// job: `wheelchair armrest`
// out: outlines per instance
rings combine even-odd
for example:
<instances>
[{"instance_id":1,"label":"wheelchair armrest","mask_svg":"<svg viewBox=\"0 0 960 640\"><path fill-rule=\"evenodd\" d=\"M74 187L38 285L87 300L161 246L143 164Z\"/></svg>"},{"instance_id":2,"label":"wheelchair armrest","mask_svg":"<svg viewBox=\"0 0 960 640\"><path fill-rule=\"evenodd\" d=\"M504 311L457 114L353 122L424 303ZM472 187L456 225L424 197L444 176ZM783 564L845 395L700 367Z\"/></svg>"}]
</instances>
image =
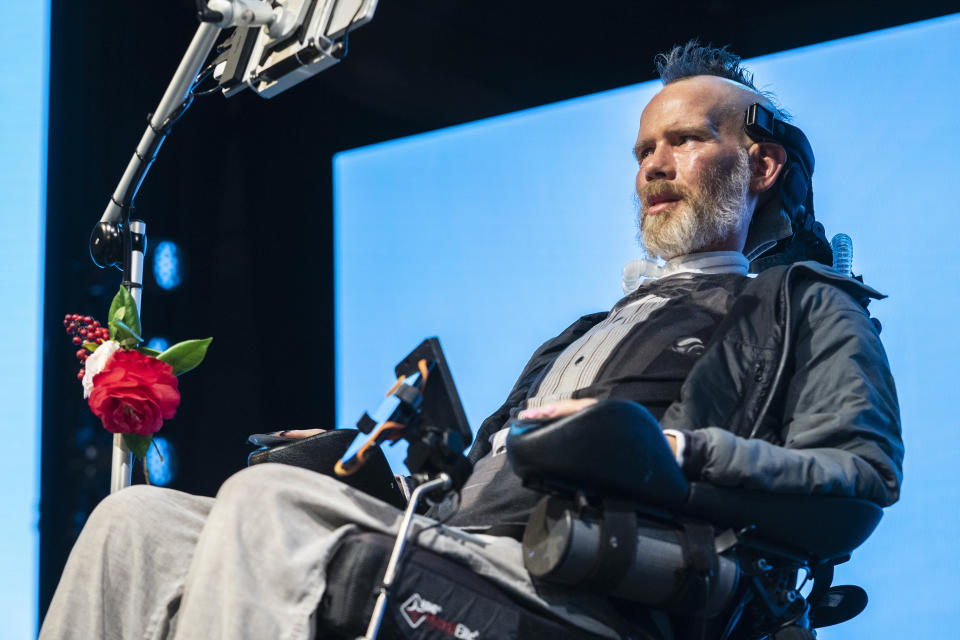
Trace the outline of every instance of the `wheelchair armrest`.
<instances>
[{"instance_id":1,"label":"wheelchair armrest","mask_svg":"<svg viewBox=\"0 0 960 640\"><path fill-rule=\"evenodd\" d=\"M548 423L515 423L507 439L507 452L515 473L528 483L551 489L579 489L592 496L625 499L638 503L660 506L680 515L692 516L719 526L741 529L753 526L753 536L821 560L834 559L849 553L867 539L879 522L883 511L874 503L857 498L815 495L781 494L717 486L702 482L688 483L677 465L655 418L639 404L622 400L610 400L598 403L567 417Z\"/></svg>"},{"instance_id":2,"label":"wheelchair armrest","mask_svg":"<svg viewBox=\"0 0 960 640\"><path fill-rule=\"evenodd\" d=\"M334 471L335 464L347 450L360 432L356 429L333 429L306 438L298 439L288 439L285 443L274 446L264 446L252 452L248 458L248 465L264 463L280 463L304 468L335 478L341 482L401 509L405 507L406 502L386 459L379 447L372 447L364 465L354 473L345 477L337 476Z\"/></svg>"},{"instance_id":3,"label":"wheelchair armrest","mask_svg":"<svg viewBox=\"0 0 960 640\"><path fill-rule=\"evenodd\" d=\"M688 485L655 419L641 404L623 400L607 400L590 406L570 416L546 423L514 423L507 440L507 454L515 473L528 483L579 489L589 494L613 497L666 506L680 505L686 500Z\"/></svg>"},{"instance_id":4,"label":"wheelchair armrest","mask_svg":"<svg viewBox=\"0 0 960 640\"><path fill-rule=\"evenodd\" d=\"M850 553L864 542L874 530L882 517L882 509L874 503L858 498L822 495L783 494L722 487L703 482L690 483L689 499L678 509L682 513L722 526L738 529L752 526L756 537L803 553L808 556L822 560L835 559Z\"/></svg>"}]
</instances>

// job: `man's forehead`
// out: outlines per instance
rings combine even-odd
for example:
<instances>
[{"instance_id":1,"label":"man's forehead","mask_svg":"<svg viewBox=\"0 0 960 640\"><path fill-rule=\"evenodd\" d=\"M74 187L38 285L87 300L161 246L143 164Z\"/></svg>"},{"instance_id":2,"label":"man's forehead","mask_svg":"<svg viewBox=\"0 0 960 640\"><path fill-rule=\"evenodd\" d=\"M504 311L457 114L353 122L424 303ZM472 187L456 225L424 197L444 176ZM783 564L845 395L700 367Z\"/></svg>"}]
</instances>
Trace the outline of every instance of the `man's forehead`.
<instances>
[{"instance_id":1,"label":"man's forehead","mask_svg":"<svg viewBox=\"0 0 960 640\"><path fill-rule=\"evenodd\" d=\"M668 84L649 101L641 116L641 130L666 126L686 126L696 124L706 124L719 128L723 122L738 119L745 108L759 97L754 92L740 84L726 79L714 76L694 76Z\"/></svg>"}]
</instances>

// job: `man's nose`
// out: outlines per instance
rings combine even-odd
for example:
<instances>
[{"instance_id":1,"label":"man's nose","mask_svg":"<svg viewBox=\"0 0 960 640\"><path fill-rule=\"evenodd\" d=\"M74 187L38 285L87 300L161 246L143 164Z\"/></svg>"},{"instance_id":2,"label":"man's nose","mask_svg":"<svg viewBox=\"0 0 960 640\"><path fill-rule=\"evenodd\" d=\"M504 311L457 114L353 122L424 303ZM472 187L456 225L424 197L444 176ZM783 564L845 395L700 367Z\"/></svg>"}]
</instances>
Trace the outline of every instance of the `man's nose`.
<instances>
[{"instance_id":1,"label":"man's nose","mask_svg":"<svg viewBox=\"0 0 960 640\"><path fill-rule=\"evenodd\" d=\"M651 181L661 179L673 179L675 176L675 169L672 157L665 145L657 145L643 161L642 166L642 172L646 181Z\"/></svg>"}]
</instances>

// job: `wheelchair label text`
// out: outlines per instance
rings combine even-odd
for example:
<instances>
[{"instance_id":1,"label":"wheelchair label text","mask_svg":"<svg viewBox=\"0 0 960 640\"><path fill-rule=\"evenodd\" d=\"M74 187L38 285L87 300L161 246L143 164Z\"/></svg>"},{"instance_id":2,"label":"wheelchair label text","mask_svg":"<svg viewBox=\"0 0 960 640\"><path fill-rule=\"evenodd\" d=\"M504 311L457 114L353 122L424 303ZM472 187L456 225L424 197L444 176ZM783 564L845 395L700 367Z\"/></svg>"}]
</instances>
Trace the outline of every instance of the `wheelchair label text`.
<instances>
[{"instance_id":1,"label":"wheelchair label text","mask_svg":"<svg viewBox=\"0 0 960 640\"><path fill-rule=\"evenodd\" d=\"M401 615L409 626L415 629L426 623L429 627L445 633L459 640L479 640L479 631L472 631L462 623L449 621L439 617L442 610L441 605L428 601L417 593L413 593L401 606Z\"/></svg>"}]
</instances>

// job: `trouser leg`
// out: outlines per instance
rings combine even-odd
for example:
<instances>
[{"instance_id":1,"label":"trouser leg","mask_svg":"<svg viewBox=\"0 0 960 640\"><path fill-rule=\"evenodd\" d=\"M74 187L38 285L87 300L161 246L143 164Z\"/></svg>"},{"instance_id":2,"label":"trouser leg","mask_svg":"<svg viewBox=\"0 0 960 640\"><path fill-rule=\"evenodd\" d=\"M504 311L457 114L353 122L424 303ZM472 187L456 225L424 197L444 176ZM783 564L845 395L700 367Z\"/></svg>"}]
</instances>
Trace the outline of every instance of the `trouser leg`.
<instances>
[{"instance_id":1,"label":"trouser leg","mask_svg":"<svg viewBox=\"0 0 960 640\"><path fill-rule=\"evenodd\" d=\"M136 485L105 498L92 513L71 552L41 629L40 640L140 639L159 640L167 636L178 607L193 552L213 500L161 488Z\"/></svg>"},{"instance_id":2,"label":"trouser leg","mask_svg":"<svg viewBox=\"0 0 960 640\"><path fill-rule=\"evenodd\" d=\"M175 636L176 640L209 640L246 638L303 639L313 637L312 619L324 589L324 568L342 536L361 528L386 531L399 523L399 510L322 475L287 465L263 464L244 469L227 480L218 493L193 557Z\"/></svg>"},{"instance_id":3,"label":"trouser leg","mask_svg":"<svg viewBox=\"0 0 960 640\"><path fill-rule=\"evenodd\" d=\"M286 465L263 464L246 469L226 480L215 501L168 490L140 486L128 488L104 500L93 513L73 550L43 626L40 640L105 638L159 640L173 636L176 640L307 639L313 637L312 620L326 585L324 569L343 536L361 530L395 533L402 515L397 509L322 475ZM511 539L470 535L418 517L415 538L418 545L459 560L477 573L501 584L532 606L547 608L571 622L609 638L617 634L594 618L607 619L611 612L605 600L533 585L523 567L520 544Z\"/></svg>"},{"instance_id":4,"label":"trouser leg","mask_svg":"<svg viewBox=\"0 0 960 640\"><path fill-rule=\"evenodd\" d=\"M325 589L325 569L343 536L362 530L395 534L402 516L399 510L328 477L289 465L261 464L246 469L228 479L221 488L196 548L176 626L175 640L234 640L244 638L287 640L305 640L313 637L312 619ZM579 594L569 595L544 586L535 587L523 567L520 543L511 539L469 535L455 529L436 527L432 520L417 518L416 544L459 560L476 572L501 584L532 605L549 608L558 615L608 637L618 637L609 627L591 618L612 614L607 600Z\"/></svg>"}]
</instances>

